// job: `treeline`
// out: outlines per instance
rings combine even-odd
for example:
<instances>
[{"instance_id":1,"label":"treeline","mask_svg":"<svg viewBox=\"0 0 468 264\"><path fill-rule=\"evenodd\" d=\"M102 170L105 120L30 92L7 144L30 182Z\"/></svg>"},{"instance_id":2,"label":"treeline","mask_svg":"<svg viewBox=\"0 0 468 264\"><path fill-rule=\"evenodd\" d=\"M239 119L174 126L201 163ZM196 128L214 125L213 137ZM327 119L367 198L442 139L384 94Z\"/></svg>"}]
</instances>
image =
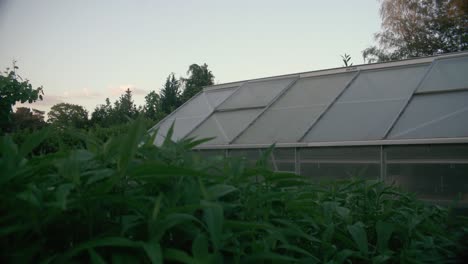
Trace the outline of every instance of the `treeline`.
<instances>
[{"instance_id":1,"label":"treeline","mask_svg":"<svg viewBox=\"0 0 468 264\"><path fill-rule=\"evenodd\" d=\"M113 104L108 97L103 104L99 105L90 113L81 105L66 103L60 103L53 105L47 115L47 122L45 118L45 112L25 107L19 107L13 112L13 106L17 103L31 103L37 100L42 100L43 92L42 86L34 90L27 80L25 81L16 73L18 68L14 63L12 68L8 68L0 78L0 83L2 90L0 106L2 111L1 124L2 133L18 132L24 130L34 130L50 126L64 129L69 128L88 129L108 128L122 125L139 116L145 116L148 126L153 125L200 91L203 87L214 83L214 75L208 68L207 64L193 64L189 66L186 78L177 79L174 73L170 73L159 93L154 90L149 92L145 97L144 105L137 106L133 99L132 91L128 88Z\"/></svg>"}]
</instances>

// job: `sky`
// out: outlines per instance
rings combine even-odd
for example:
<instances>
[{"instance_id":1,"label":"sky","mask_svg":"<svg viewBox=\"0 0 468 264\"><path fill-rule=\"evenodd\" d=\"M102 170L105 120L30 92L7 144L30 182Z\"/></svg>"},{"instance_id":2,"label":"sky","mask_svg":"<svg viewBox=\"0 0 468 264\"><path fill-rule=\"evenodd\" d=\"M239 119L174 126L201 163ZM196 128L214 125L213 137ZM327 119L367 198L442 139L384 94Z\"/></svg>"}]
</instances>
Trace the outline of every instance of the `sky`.
<instances>
[{"instance_id":1,"label":"sky","mask_svg":"<svg viewBox=\"0 0 468 264\"><path fill-rule=\"evenodd\" d=\"M82 105L90 112L107 98L113 101L128 88L132 89L136 105L144 105L144 96L152 90L159 91L170 73L174 72L177 77L185 77L189 65L207 63L214 75L216 83L222 83L278 75L337 67L343 66L340 55L351 54L353 64L364 63L360 52L374 43L374 34L380 29L379 0L349 0L291 0L287 1L265 0L236 1L208 0L125 1L121 0L0 0L0 70L10 66L13 60L17 61L20 76L29 80L33 86L44 86L44 101L33 103L30 107L46 111L54 104L64 102Z\"/></svg>"}]
</instances>

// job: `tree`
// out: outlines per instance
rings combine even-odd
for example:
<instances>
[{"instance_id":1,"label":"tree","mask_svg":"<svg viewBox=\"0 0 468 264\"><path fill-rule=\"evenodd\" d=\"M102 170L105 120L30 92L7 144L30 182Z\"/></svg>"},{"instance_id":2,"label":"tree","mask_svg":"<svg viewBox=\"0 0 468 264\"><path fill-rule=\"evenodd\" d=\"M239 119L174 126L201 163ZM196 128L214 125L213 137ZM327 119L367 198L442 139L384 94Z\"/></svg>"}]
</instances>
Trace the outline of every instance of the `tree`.
<instances>
[{"instance_id":1,"label":"tree","mask_svg":"<svg viewBox=\"0 0 468 264\"><path fill-rule=\"evenodd\" d=\"M27 102L30 103L43 99L43 87L33 88L28 80L24 80L18 75L16 71L18 68L13 61L13 68L7 68L4 73L0 73L0 126L3 131L7 131L11 123L11 115L13 111L12 107L18 102L23 103Z\"/></svg>"},{"instance_id":2,"label":"tree","mask_svg":"<svg viewBox=\"0 0 468 264\"><path fill-rule=\"evenodd\" d=\"M112 120L112 116L113 108L110 102L109 98L106 98L105 103L100 105L95 108L91 115L91 118L90 123L94 125L99 125L105 127L107 127L113 124Z\"/></svg>"},{"instance_id":3,"label":"tree","mask_svg":"<svg viewBox=\"0 0 468 264\"><path fill-rule=\"evenodd\" d=\"M41 128L45 126L44 116L45 112L36 109L32 109L25 107L18 107L11 117L12 121L12 126L13 130L26 129L31 129L33 130Z\"/></svg>"},{"instance_id":4,"label":"tree","mask_svg":"<svg viewBox=\"0 0 468 264\"><path fill-rule=\"evenodd\" d=\"M149 92L145 97L145 104L143 110L146 117L152 119L153 121L157 121L161 119L163 114L162 115L161 103L161 99L159 95L154 91Z\"/></svg>"},{"instance_id":5,"label":"tree","mask_svg":"<svg viewBox=\"0 0 468 264\"><path fill-rule=\"evenodd\" d=\"M56 126L61 128L68 127L82 128L86 128L88 124L88 113L82 106L73 104L65 103L60 103L51 107L51 109L48 114L48 121L52 124Z\"/></svg>"},{"instance_id":6,"label":"tree","mask_svg":"<svg viewBox=\"0 0 468 264\"><path fill-rule=\"evenodd\" d=\"M169 114L179 106L180 106L180 83L175 77L174 73L171 73L167 78L164 86L160 93L160 99L161 109L164 114Z\"/></svg>"},{"instance_id":7,"label":"tree","mask_svg":"<svg viewBox=\"0 0 468 264\"><path fill-rule=\"evenodd\" d=\"M132 98L132 93L130 89L128 88L125 92L125 93L120 96L118 100L114 103L114 107L112 111L113 120L118 123L127 122L129 117L130 118L136 118L136 117L139 113L139 112Z\"/></svg>"},{"instance_id":8,"label":"tree","mask_svg":"<svg viewBox=\"0 0 468 264\"><path fill-rule=\"evenodd\" d=\"M380 16L382 20L381 31L374 36L379 46L371 46L363 51L364 60L368 62L386 61L438 54L442 53L460 51L468 49L468 2L465 0L381 0Z\"/></svg>"},{"instance_id":9,"label":"tree","mask_svg":"<svg viewBox=\"0 0 468 264\"><path fill-rule=\"evenodd\" d=\"M201 91L204 86L213 85L214 83L214 76L208 68L207 64L200 65L196 64L193 64L189 66L187 73L190 76L186 79L182 79L184 83L185 87L182 96L182 102L186 101L192 97L200 91Z\"/></svg>"}]
</instances>

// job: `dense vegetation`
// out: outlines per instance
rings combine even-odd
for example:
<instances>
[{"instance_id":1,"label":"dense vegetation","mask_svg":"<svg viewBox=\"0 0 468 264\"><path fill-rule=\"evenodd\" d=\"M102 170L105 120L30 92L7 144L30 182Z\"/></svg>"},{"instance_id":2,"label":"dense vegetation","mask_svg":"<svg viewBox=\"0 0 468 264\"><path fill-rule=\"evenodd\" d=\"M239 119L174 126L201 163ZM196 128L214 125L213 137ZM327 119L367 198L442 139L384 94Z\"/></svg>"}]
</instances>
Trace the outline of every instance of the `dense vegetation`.
<instances>
[{"instance_id":1,"label":"dense vegetation","mask_svg":"<svg viewBox=\"0 0 468 264\"><path fill-rule=\"evenodd\" d=\"M200 142L189 139L175 143L167 139L161 147L153 146L151 137L146 134L143 121L139 119L128 126L128 133L119 134L103 141L91 134L74 133L84 143L81 147L60 149L56 152L44 155L36 155L31 152L50 136L45 129L26 137L19 146L8 135L1 138L0 159L2 202L0 206L0 242L2 263L160 263L164 262L185 263L351 263L440 263L454 261L465 248L459 241L468 233L465 220L450 215L447 209L423 204L411 195L383 183L354 180L333 183L325 186L314 184L304 178L291 174L270 172L267 167L268 150L255 167L246 167L246 160L220 157L202 158L190 149Z\"/></svg>"},{"instance_id":2,"label":"dense vegetation","mask_svg":"<svg viewBox=\"0 0 468 264\"><path fill-rule=\"evenodd\" d=\"M394 60L399 60L408 58L434 55L444 53L468 50L468 1L464 0L378 0L381 2L380 15L382 20L381 27L381 31L374 35L378 45L369 47L363 51L364 60L370 63Z\"/></svg>"}]
</instances>

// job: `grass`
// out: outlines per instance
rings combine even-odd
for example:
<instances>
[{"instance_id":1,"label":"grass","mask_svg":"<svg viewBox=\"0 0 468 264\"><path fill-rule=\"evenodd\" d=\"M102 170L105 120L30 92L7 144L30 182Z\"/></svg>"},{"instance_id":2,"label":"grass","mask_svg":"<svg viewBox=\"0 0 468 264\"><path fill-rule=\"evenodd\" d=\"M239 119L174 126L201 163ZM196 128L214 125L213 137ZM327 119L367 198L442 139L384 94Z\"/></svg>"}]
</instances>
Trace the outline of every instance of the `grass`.
<instances>
[{"instance_id":1,"label":"grass","mask_svg":"<svg viewBox=\"0 0 468 264\"><path fill-rule=\"evenodd\" d=\"M85 143L83 148L66 148L57 152L43 155L34 155L34 149L49 137L46 130L29 135L19 146L8 136L1 137L0 147L0 190L2 197L0 208L0 241L1 263L223 263L455 263L466 248L459 242L468 235L467 220L450 214L448 209L424 204L410 194L378 181L349 180L320 185L293 174L272 172L266 168L267 150L256 166L247 166L242 159L216 157L211 159L203 158L190 149L204 141L188 139L177 142L166 140L161 147L153 146L153 139L146 134L143 122L137 119L126 133L113 136L104 142L91 134L74 134Z\"/></svg>"}]
</instances>

